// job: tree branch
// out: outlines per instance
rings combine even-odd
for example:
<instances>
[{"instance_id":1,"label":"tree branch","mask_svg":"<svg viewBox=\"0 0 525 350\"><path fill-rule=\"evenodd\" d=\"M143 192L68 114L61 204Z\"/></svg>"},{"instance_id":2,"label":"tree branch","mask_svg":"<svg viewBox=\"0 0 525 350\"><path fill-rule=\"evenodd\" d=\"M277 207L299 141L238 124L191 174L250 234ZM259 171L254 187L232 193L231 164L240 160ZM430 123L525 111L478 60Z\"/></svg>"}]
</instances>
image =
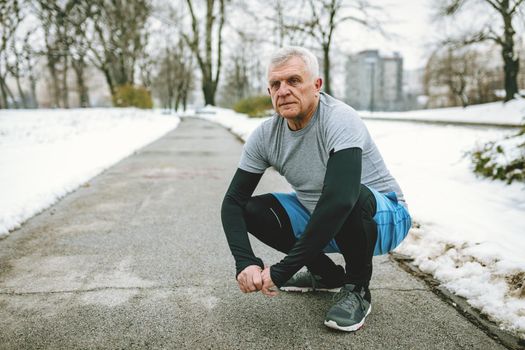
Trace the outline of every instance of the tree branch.
<instances>
[{"instance_id":1,"label":"tree branch","mask_svg":"<svg viewBox=\"0 0 525 350\"><path fill-rule=\"evenodd\" d=\"M225 9L224 0L220 0L220 19L218 31L218 51L217 68L215 77L214 84L218 84L221 69L222 61L222 30L224 25L225 19Z\"/></svg>"},{"instance_id":2,"label":"tree branch","mask_svg":"<svg viewBox=\"0 0 525 350\"><path fill-rule=\"evenodd\" d=\"M512 8L509 12L509 14L511 14L515 13L517 9L523 2L523 0L517 0L513 7Z\"/></svg>"}]
</instances>

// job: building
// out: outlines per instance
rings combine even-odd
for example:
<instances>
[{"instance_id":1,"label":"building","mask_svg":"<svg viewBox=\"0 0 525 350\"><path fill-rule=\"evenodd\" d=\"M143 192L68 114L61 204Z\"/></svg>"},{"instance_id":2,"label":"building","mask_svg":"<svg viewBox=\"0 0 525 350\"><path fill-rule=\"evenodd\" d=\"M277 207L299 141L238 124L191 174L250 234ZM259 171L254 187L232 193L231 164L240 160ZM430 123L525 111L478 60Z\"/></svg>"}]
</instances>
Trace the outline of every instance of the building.
<instances>
[{"instance_id":1,"label":"building","mask_svg":"<svg viewBox=\"0 0 525 350\"><path fill-rule=\"evenodd\" d=\"M347 64L346 95L346 102L358 110L383 111L389 111L404 110L403 91L403 60L399 53L384 54L378 50L365 50L349 57Z\"/></svg>"},{"instance_id":2,"label":"building","mask_svg":"<svg viewBox=\"0 0 525 350\"><path fill-rule=\"evenodd\" d=\"M422 109L426 107L428 100L428 96L425 95L424 77L425 71L425 67L416 69L408 70L404 70L403 75L403 87L404 109L407 110Z\"/></svg>"}]
</instances>

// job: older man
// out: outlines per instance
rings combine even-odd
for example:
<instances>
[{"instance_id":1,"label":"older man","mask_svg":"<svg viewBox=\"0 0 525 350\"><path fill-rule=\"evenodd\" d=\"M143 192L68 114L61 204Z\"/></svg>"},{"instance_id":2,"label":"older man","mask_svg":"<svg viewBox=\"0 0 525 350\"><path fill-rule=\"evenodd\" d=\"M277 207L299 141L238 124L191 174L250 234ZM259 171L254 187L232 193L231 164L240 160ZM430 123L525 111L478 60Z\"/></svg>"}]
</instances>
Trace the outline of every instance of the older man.
<instances>
[{"instance_id":1,"label":"older man","mask_svg":"<svg viewBox=\"0 0 525 350\"><path fill-rule=\"evenodd\" d=\"M245 293L260 291L270 297L276 295L275 286L287 291L339 291L335 304L328 310L324 323L329 327L345 331L354 331L360 328L371 309L371 298L369 284L372 274L372 255L384 254L396 247L405 237L412 223L400 187L387 169L379 152L364 124L352 108L321 91L322 81L319 77L317 60L311 52L301 47L285 47L274 53L268 68L268 89L276 113L272 118L263 122L251 135L244 147L238 168L223 201L222 220L228 243L236 263L237 280L240 290ZM274 193L251 197L264 171L271 165L292 185L293 193ZM250 246L247 231L266 244L286 254L285 259L267 268L261 259L255 256ZM336 265L325 253L340 252L344 257L346 268ZM305 265L308 271L298 272Z\"/></svg>"}]
</instances>

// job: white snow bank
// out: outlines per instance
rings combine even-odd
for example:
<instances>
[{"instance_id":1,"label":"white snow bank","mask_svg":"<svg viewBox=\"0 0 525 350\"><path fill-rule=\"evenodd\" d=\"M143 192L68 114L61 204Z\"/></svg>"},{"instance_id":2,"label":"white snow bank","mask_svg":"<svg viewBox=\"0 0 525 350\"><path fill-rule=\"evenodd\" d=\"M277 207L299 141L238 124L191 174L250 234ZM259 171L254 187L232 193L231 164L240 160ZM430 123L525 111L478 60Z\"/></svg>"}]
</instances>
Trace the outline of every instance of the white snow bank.
<instances>
[{"instance_id":1,"label":"white snow bank","mask_svg":"<svg viewBox=\"0 0 525 350\"><path fill-rule=\"evenodd\" d=\"M71 109L69 110L2 110L0 117L0 237L17 228L26 220L54 203L59 199L101 172L138 149L153 141L178 125L179 117L161 115L155 112L135 109Z\"/></svg>"},{"instance_id":2,"label":"white snow bank","mask_svg":"<svg viewBox=\"0 0 525 350\"><path fill-rule=\"evenodd\" d=\"M515 131L495 128L424 124L389 121L365 120L367 125L390 170L402 187L414 220L421 226L414 229L397 250L414 258L420 269L432 274L453 292L466 298L468 302L499 324L501 328L513 331L525 338L525 222L525 187L515 182L511 185L476 177L472 172L470 162L465 153L488 141L503 138ZM249 134L265 119L252 119L232 111L218 108L209 108L198 117L222 124L246 141ZM484 111L473 122L496 120L496 115L503 115L508 105L490 104L492 106L479 106L477 111ZM436 116L445 115L445 110L426 111L427 120L436 120ZM466 120L469 112L465 109L458 109L457 119Z\"/></svg>"},{"instance_id":3,"label":"white snow bank","mask_svg":"<svg viewBox=\"0 0 525 350\"><path fill-rule=\"evenodd\" d=\"M466 108L460 107L443 108L439 109L418 110L403 112L379 112L359 111L360 116L365 119L383 119L446 122L486 124L516 126L522 125L525 121L525 99L517 98L506 103L498 102L467 106Z\"/></svg>"}]
</instances>

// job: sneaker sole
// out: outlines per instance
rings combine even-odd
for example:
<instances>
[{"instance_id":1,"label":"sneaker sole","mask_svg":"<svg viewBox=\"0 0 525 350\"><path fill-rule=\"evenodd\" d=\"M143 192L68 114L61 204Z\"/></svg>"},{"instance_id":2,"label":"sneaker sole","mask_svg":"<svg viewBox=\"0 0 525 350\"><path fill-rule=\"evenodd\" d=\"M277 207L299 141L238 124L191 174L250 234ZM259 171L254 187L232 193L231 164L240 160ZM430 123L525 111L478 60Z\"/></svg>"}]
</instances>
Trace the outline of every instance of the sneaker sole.
<instances>
[{"instance_id":1,"label":"sneaker sole","mask_svg":"<svg viewBox=\"0 0 525 350\"><path fill-rule=\"evenodd\" d=\"M288 286L286 287L281 287L280 290L287 292L303 292L301 293L309 292L313 292L317 291L322 292L329 292L336 293L340 291L341 287L333 288L332 289L326 288L316 288L315 290L311 287L302 287Z\"/></svg>"},{"instance_id":2,"label":"sneaker sole","mask_svg":"<svg viewBox=\"0 0 525 350\"><path fill-rule=\"evenodd\" d=\"M325 320L324 323L327 327L338 330L343 331L350 332L359 330L364 324L366 318L369 314L371 311L371 305L370 305L367 311L367 312L363 318L359 323L353 325L347 326L339 326L335 321L331 320Z\"/></svg>"}]
</instances>

